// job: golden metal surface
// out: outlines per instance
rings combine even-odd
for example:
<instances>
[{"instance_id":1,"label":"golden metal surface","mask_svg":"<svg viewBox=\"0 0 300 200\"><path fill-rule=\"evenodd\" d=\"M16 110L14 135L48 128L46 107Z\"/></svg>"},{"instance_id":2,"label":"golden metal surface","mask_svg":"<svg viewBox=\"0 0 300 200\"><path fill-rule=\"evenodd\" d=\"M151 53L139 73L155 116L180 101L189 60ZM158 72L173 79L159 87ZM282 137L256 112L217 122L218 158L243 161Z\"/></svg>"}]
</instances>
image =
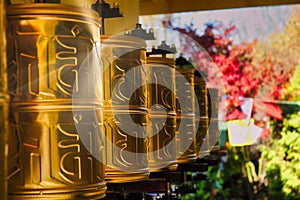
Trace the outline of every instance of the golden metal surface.
<instances>
[{"instance_id":1,"label":"golden metal surface","mask_svg":"<svg viewBox=\"0 0 300 200\"><path fill-rule=\"evenodd\" d=\"M100 131L103 126L101 90L95 95L94 87L97 76L90 72L94 66L95 60L99 58L95 50L96 46L100 39L100 27L97 14L92 10L85 8L73 7L56 4L28 4L10 6L7 11L8 21L8 63L9 93L11 97L10 108L9 161L8 191L9 199L95 199L103 198L106 193L106 183L104 179L104 165L92 155L99 155L104 157L103 146L103 139ZM75 93L77 99L72 99ZM92 117L97 114L96 120Z\"/></svg>"},{"instance_id":2,"label":"golden metal surface","mask_svg":"<svg viewBox=\"0 0 300 200\"><path fill-rule=\"evenodd\" d=\"M201 111L200 112L200 117L195 119L199 119L199 126L197 136L196 135L197 141L197 150L199 151L201 147L201 150L199 156L203 157L204 156L208 154L213 148L218 147L219 135L219 131L218 122L219 124L218 115L218 102L219 104L218 95L218 89L214 88L208 88L205 90L206 92L207 110L207 114L205 117ZM198 98L200 99L204 99L205 97L203 96ZM205 93L202 89L203 93L201 94Z\"/></svg>"},{"instance_id":3,"label":"golden metal surface","mask_svg":"<svg viewBox=\"0 0 300 200\"><path fill-rule=\"evenodd\" d=\"M127 113L121 110L112 112L111 110L105 108L104 113L104 129L106 137L107 142L106 143L106 155L107 161L105 169L105 178L107 182L112 183L130 182L148 179L149 175L149 171L147 157L147 133L145 129L144 132L132 126L129 133L121 129L123 123L129 123L123 119L122 121L123 115L127 115ZM130 110L130 115L136 124L138 124L141 126L147 126L148 118L147 112L138 110ZM129 154L125 152L130 152Z\"/></svg>"},{"instance_id":4,"label":"golden metal surface","mask_svg":"<svg viewBox=\"0 0 300 200\"><path fill-rule=\"evenodd\" d=\"M193 162L197 159L196 144L196 130L195 113L194 90L194 80L193 69L183 69L177 68L176 79L176 92L177 100L176 110L177 116L176 120L177 128L177 132L181 130L185 132L178 138L177 146L178 160L177 158L178 163L184 163ZM186 83L181 80L182 77L186 78ZM178 98L182 98L180 100L182 104L180 105ZM187 143L190 144L187 149L186 145ZM185 84L189 84L187 90L187 85L182 85ZM181 127L181 129L178 128Z\"/></svg>"},{"instance_id":5,"label":"golden metal surface","mask_svg":"<svg viewBox=\"0 0 300 200\"><path fill-rule=\"evenodd\" d=\"M177 170L177 161L176 142L170 142L175 140L176 130L176 98L175 94L176 90L175 77L175 63L174 59L158 57L147 57L147 80L152 84L148 84L148 108L150 109L151 129L148 133L152 136L149 139L149 165L150 171Z\"/></svg>"},{"instance_id":6,"label":"golden metal surface","mask_svg":"<svg viewBox=\"0 0 300 200\"><path fill-rule=\"evenodd\" d=\"M217 147L219 146L218 141L219 143L220 134L219 136L220 133L218 125L219 120L218 119L218 112L219 96L218 92L219 93L218 89L214 88L208 88L208 111L209 125L209 129L208 131L209 135L208 139L208 143L210 147L216 146ZM218 138L218 140L215 139Z\"/></svg>"},{"instance_id":7,"label":"golden metal surface","mask_svg":"<svg viewBox=\"0 0 300 200\"><path fill-rule=\"evenodd\" d=\"M209 109L208 100L208 94L207 87L205 79L200 76L194 76L194 86L196 97L197 101L198 99L199 111L199 115L202 117L207 117L208 115L208 107Z\"/></svg>"},{"instance_id":8,"label":"golden metal surface","mask_svg":"<svg viewBox=\"0 0 300 200\"><path fill-rule=\"evenodd\" d=\"M156 114L154 113L161 114L161 109L152 106L163 106L165 110L163 111L171 115L176 115L176 98L175 94L176 90L175 77L175 63L174 59L158 57L147 57L147 79L152 83L148 85L148 107L151 108L151 113Z\"/></svg>"},{"instance_id":9,"label":"golden metal surface","mask_svg":"<svg viewBox=\"0 0 300 200\"><path fill-rule=\"evenodd\" d=\"M65 6L58 4L25 4L19 5L9 6L7 11L8 19L8 55L9 91L13 101L24 101L38 99L49 99L72 98L72 94L87 92L87 90L80 90L80 86L85 85L87 79L92 79L95 77L84 76L84 78L79 74L80 68L87 67L87 72L92 65L85 64L96 61L86 59L100 59L93 56L89 56L95 49L97 43L99 43L100 25L98 21L97 13L90 9L85 8ZM81 95L86 97L86 94Z\"/></svg>"},{"instance_id":10,"label":"golden metal surface","mask_svg":"<svg viewBox=\"0 0 300 200\"><path fill-rule=\"evenodd\" d=\"M149 170L148 166L147 153L148 142L147 137L148 114L147 107L147 101L146 72L144 67L146 56L146 45L144 40L128 36L118 35L114 36L104 35L101 38L101 43L102 63L104 67L103 81L104 99L104 127L106 138L110 142L106 144L107 149L106 153L107 161L105 171L105 177L106 181L111 183L118 182L130 182L148 179L149 175ZM127 123L134 123L128 130L124 130L120 127ZM125 115L130 115L132 122L122 119ZM134 128L136 125L145 128L142 130ZM132 93L128 92L131 88L136 88ZM123 152L128 152L133 153L129 155Z\"/></svg>"},{"instance_id":11,"label":"golden metal surface","mask_svg":"<svg viewBox=\"0 0 300 200\"><path fill-rule=\"evenodd\" d=\"M129 172L125 173L120 170L114 170L113 168L107 167L105 169L106 182L111 183L123 183L130 182L141 181L145 180L149 178L149 171L145 172L135 172L137 173Z\"/></svg>"},{"instance_id":12,"label":"golden metal surface","mask_svg":"<svg viewBox=\"0 0 300 200\"><path fill-rule=\"evenodd\" d=\"M181 97L185 98L180 100L183 102L184 102L184 108L183 105L179 106L176 106L176 109L177 113L184 113L185 115L189 115L192 117L194 117L195 113L194 90L194 80L193 69L186 69L176 68L177 73L176 74L176 94L180 92L182 93L184 93L179 96ZM186 79L184 83L181 78L185 78ZM186 85L184 86L181 84L185 84ZM190 90L185 90L187 88ZM178 94L177 97L178 98L179 95ZM188 83L188 86L185 86L187 85Z\"/></svg>"},{"instance_id":13,"label":"golden metal surface","mask_svg":"<svg viewBox=\"0 0 300 200\"><path fill-rule=\"evenodd\" d=\"M218 111L219 97L218 92L219 92L217 88L207 88L208 108L208 117L211 118L218 118Z\"/></svg>"},{"instance_id":14,"label":"golden metal surface","mask_svg":"<svg viewBox=\"0 0 300 200\"><path fill-rule=\"evenodd\" d=\"M207 140L209 141L207 141L210 148L216 147L220 147L219 146L220 131L218 125L219 121L218 118L210 118L209 121L208 137Z\"/></svg>"},{"instance_id":15,"label":"golden metal surface","mask_svg":"<svg viewBox=\"0 0 300 200\"><path fill-rule=\"evenodd\" d=\"M207 117L197 117L196 120L195 120L198 125L198 129L196 135L196 150L198 158L200 156L206 155L208 154L210 149L209 148L209 141L206 139L210 136L208 136L209 124L209 118Z\"/></svg>"},{"instance_id":16,"label":"golden metal surface","mask_svg":"<svg viewBox=\"0 0 300 200\"><path fill-rule=\"evenodd\" d=\"M208 109L209 105L208 104L208 95L206 83L203 77L199 76L194 76L194 88L198 105L199 105L199 116L195 116L198 127L196 135L196 152L202 155L204 155L208 154L209 150L208 142L209 141L204 138L207 136L209 126ZM201 148L201 152L199 152L200 150Z\"/></svg>"},{"instance_id":17,"label":"golden metal surface","mask_svg":"<svg viewBox=\"0 0 300 200\"><path fill-rule=\"evenodd\" d=\"M177 161L176 159L177 155L175 138L176 130L176 115L167 115L163 114L161 115L157 114L150 114L152 130L152 135L149 139L149 164L150 172L156 172L168 170L177 170Z\"/></svg>"},{"instance_id":18,"label":"golden metal surface","mask_svg":"<svg viewBox=\"0 0 300 200\"><path fill-rule=\"evenodd\" d=\"M6 182L7 176L7 152L8 144L7 146L8 126L8 106L7 83L7 70L6 47L6 13L5 2L4 0L0 0L0 164L0 200L7 200L7 180Z\"/></svg>"},{"instance_id":19,"label":"golden metal surface","mask_svg":"<svg viewBox=\"0 0 300 200\"><path fill-rule=\"evenodd\" d=\"M106 185L104 181L104 165L94 158L91 154L104 154L100 151L102 138L99 133L100 125L90 121L89 116L85 114L74 116L73 113L74 109L86 113L86 108L75 108L71 105L65 105L63 109L55 108L56 104L45 106L41 110L37 102L36 106L32 106L28 108L24 105L21 110L19 106L11 108L10 129L9 141L10 145L9 153L9 174L8 178L9 188L9 199L53 198L56 199L98 199L105 196L106 189ZM79 137L74 119L81 120L81 125L90 131L80 135ZM89 139L90 146L83 145L81 140L83 136ZM93 106L90 111L94 112Z\"/></svg>"},{"instance_id":20,"label":"golden metal surface","mask_svg":"<svg viewBox=\"0 0 300 200\"><path fill-rule=\"evenodd\" d=\"M144 66L146 59L146 46L145 41L139 38L128 36L119 35L113 36L103 35L105 36L101 36L101 56L104 69L104 90L104 105L118 109L138 109L147 109L146 93L147 93L146 81L145 77L146 73ZM131 94L124 93L130 88L135 88L139 87ZM132 76L126 77L124 75L130 71L131 71Z\"/></svg>"},{"instance_id":21,"label":"golden metal surface","mask_svg":"<svg viewBox=\"0 0 300 200\"><path fill-rule=\"evenodd\" d=\"M0 199L6 200L7 198L7 160L8 154L7 156L8 150L7 138L8 136L8 103L6 99L1 99L0 102L0 154L1 152L0 159L1 164L0 169Z\"/></svg>"}]
</instances>

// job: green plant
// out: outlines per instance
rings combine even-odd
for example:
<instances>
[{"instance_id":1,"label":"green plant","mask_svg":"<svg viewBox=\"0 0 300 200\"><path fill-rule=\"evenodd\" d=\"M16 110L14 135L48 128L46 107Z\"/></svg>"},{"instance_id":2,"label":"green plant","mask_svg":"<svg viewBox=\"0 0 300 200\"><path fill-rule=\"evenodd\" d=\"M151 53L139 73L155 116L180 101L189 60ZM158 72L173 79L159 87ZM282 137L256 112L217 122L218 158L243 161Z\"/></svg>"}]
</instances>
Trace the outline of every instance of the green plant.
<instances>
[{"instance_id":1,"label":"green plant","mask_svg":"<svg viewBox=\"0 0 300 200\"><path fill-rule=\"evenodd\" d=\"M259 182L256 177L257 177L259 167L255 167L250 158L250 151L251 151L249 147L236 147L232 148L229 148L228 151L227 159L222 158L219 165L210 167L207 173L208 178L209 176L209 181L201 181L197 182L197 194L191 194L185 195L181 198L184 200L193 200L197 199L206 200L243 200L247 199L252 200L258 200L262 199L266 196L265 192L260 189L263 188L259 186Z\"/></svg>"},{"instance_id":2,"label":"green plant","mask_svg":"<svg viewBox=\"0 0 300 200\"><path fill-rule=\"evenodd\" d=\"M221 176L221 170L220 166L224 164L222 163L218 164L220 165L214 166L210 166L207 171L206 174L209 178L209 180L204 180L200 181L196 181L197 193L191 194L187 194L182 196L182 200L211 200L229 200L229 192L230 192L228 188L224 188L222 187L223 183L223 180Z\"/></svg>"},{"instance_id":3,"label":"green plant","mask_svg":"<svg viewBox=\"0 0 300 200\"><path fill-rule=\"evenodd\" d=\"M299 112L288 115L283 121L282 124L282 128L280 132L274 132L267 142L261 148L262 156L267 160L266 168L268 183L269 198L276 199L299 200L300 198L300 133L300 112Z\"/></svg>"},{"instance_id":4,"label":"green plant","mask_svg":"<svg viewBox=\"0 0 300 200\"><path fill-rule=\"evenodd\" d=\"M264 142L260 149L262 153L262 157L267 161L266 166L268 185L269 199L288 200L299 200L300 198L300 124L300 112L298 111L287 115L282 121L274 120L272 122L273 130L271 136L266 140ZM286 90L287 99L294 101L300 101L300 94L298 90L300 89L300 63L299 63L292 78L291 77L289 86Z\"/></svg>"},{"instance_id":5,"label":"green plant","mask_svg":"<svg viewBox=\"0 0 300 200\"><path fill-rule=\"evenodd\" d=\"M252 155L259 153L255 149L250 146L246 146L244 147L231 147L228 151L228 159L224 166L224 170L222 174L222 178L224 181L223 188L229 188L230 192L227 199L244 200L244 199L255 200L263 199L265 197L264 188L260 182L258 177L261 176L261 162L256 158ZM255 156L259 158L259 155Z\"/></svg>"},{"instance_id":6,"label":"green plant","mask_svg":"<svg viewBox=\"0 0 300 200\"><path fill-rule=\"evenodd\" d=\"M285 99L290 100L296 101L300 101L300 58L298 61L298 65L295 70L294 75L290 80L289 86L282 92L285 93Z\"/></svg>"}]
</instances>

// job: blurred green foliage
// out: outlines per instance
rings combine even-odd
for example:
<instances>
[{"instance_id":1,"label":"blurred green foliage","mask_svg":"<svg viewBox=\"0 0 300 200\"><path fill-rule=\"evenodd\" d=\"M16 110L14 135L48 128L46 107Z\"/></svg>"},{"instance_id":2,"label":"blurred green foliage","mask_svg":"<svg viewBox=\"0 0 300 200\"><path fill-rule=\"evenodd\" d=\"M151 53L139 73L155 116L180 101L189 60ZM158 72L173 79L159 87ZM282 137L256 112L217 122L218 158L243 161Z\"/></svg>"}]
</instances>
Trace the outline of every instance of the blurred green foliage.
<instances>
[{"instance_id":1,"label":"blurred green foliage","mask_svg":"<svg viewBox=\"0 0 300 200\"><path fill-rule=\"evenodd\" d=\"M266 168L268 184L268 195L270 199L279 200L300 200L300 112L297 111L293 113L287 113L282 121L274 120L272 122L273 130L271 135L260 148L263 157L266 161ZM300 94L298 90L300 87L300 63L299 63L292 78L291 77L290 83L286 90L287 92L286 96L288 96L291 101L300 101Z\"/></svg>"},{"instance_id":2,"label":"blurred green foliage","mask_svg":"<svg viewBox=\"0 0 300 200\"><path fill-rule=\"evenodd\" d=\"M265 144L260 147L262 153L262 157L266 160L266 168L268 184L268 195L270 199L279 200L300 200L300 112L296 113L290 114L283 119L281 128L280 122L273 122L274 130L270 138Z\"/></svg>"}]
</instances>

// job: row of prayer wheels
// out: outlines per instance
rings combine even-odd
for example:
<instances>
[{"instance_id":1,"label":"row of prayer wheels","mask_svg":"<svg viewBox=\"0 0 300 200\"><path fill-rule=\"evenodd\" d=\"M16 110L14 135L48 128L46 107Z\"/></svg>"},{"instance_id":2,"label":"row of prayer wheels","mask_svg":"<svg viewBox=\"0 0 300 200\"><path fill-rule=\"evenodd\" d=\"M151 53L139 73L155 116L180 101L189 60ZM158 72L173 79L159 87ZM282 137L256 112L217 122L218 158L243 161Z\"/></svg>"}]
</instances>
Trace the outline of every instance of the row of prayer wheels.
<instances>
[{"instance_id":1,"label":"row of prayer wheels","mask_svg":"<svg viewBox=\"0 0 300 200\"><path fill-rule=\"evenodd\" d=\"M7 6L7 63L9 103L9 111L5 111L5 104L1 104L3 110L9 115L8 154L8 199L102 199L106 193L106 183L121 183L148 179L150 172L169 170L176 170L178 163L193 162L203 154L207 154L211 145L207 133L209 129L217 130L216 126L209 126L209 123L217 123L217 116L209 115L210 102L216 102L217 96L211 95L201 74L194 74L193 69L177 68L174 58L147 55L145 39L123 35L109 36L100 34L99 15L91 9L54 4L27 4ZM1 78L5 79L6 73L1 71ZM3 94L3 102L8 99Z\"/></svg>"}]
</instances>

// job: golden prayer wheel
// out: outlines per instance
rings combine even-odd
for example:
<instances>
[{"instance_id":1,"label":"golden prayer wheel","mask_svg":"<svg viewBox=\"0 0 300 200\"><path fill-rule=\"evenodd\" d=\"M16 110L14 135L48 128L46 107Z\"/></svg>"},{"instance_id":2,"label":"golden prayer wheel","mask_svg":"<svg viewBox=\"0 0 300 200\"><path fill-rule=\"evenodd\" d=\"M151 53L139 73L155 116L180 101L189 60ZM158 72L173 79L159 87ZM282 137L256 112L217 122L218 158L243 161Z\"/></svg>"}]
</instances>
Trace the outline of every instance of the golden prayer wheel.
<instances>
[{"instance_id":1,"label":"golden prayer wheel","mask_svg":"<svg viewBox=\"0 0 300 200\"><path fill-rule=\"evenodd\" d=\"M148 179L149 173L147 154L148 141L147 137L148 129L147 91L146 84L146 74L144 65L146 57L146 45L144 40L134 37L122 35L118 35L109 37L104 35L101 39L102 46L101 50L102 54L102 61L104 68L103 78L104 94L104 126L106 138L106 153L107 161L105 171L105 178L107 182L114 183L138 181Z\"/></svg>"},{"instance_id":2,"label":"golden prayer wheel","mask_svg":"<svg viewBox=\"0 0 300 200\"><path fill-rule=\"evenodd\" d=\"M176 68L176 89L177 103L176 107L177 115L177 130L182 132L178 138L177 147L178 159L177 159L179 163L184 163L193 162L197 159L196 144L196 138L195 140L196 132L195 116L196 114L195 110L194 83L194 76L193 69Z\"/></svg>"},{"instance_id":3,"label":"golden prayer wheel","mask_svg":"<svg viewBox=\"0 0 300 200\"><path fill-rule=\"evenodd\" d=\"M104 179L104 166L99 160L104 158L101 130L103 122L101 117L103 106L101 91L95 92L98 68L95 64L100 55L96 54L100 36L100 26L97 13L90 9L56 4L25 4L9 6L7 11L8 21L8 67L9 91L11 99L10 106L9 162L8 189L9 199L99 199L104 197L106 192L106 183Z\"/></svg>"},{"instance_id":4,"label":"golden prayer wheel","mask_svg":"<svg viewBox=\"0 0 300 200\"><path fill-rule=\"evenodd\" d=\"M89 65L90 59L95 59L99 59L99 55L94 52L98 42L99 30L100 26L97 13L91 9L78 7L74 7L58 4L25 4L23 5L15 5L8 7L8 39L10 48L8 52L9 72L9 89L11 97L11 101L25 101L37 99L43 99L45 100L63 98L70 99L76 94L80 93L80 95L85 96L84 92L89 92L79 88L87 82L85 78L80 79L81 74L79 74L80 67L82 67L82 71L86 70L90 73L91 64ZM92 52L96 55L91 56Z\"/></svg>"},{"instance_id":5,"label":"golden prayer wheel","mask_svg":"<svg viewBox=\"0 0 300 200\"><path fill-rule=\"evenodd\" d=\"M197 125L198 125L196 136L196 151L198 155L198 157L201 156L201 157L208 154L210 149L207 143L208 142L207 137L208 129L209 129L208 102L208 96L206 83L205 79L201 76L202 75L197 73L194 77L194 88L198 105L199 105L199 109L198 116L195 116L195 120Z\"/></svg>"},{"instance_id":6,"label":"golden prayer wheel","mask_svg":"<svg viewBox=\"0 0 300 200\"><path fill-rule=\"evenodd\" d=\"M107 110L104 113L104 123L106 140L110 141L106 143L107 165L105 169L105 178L108 183L114 183L129 182L143 180L147 179L149 175L148 164L146 159L147 154L147 150L144 143L146 139L140 138L139 129L135 130L129 135L127 131L123 131L120 127L122 127L122 125L128 121L122 120L123 116L128 114L127 112L122 113L119 110L115 115ZM142 114L137 110L135 111L131 111L130 114L132 116L139 120L141 125L146 127L147 123L146 114Z\"/></svg>"},{"instance_id":7,"label":"golden prayer wheel","mask_svg":"<svg viewBox=\"0 0 300 200\"><path fill-rule=\"evenodd\" d=\"M13 120L10 124L11 128L10 145L9 175L8 179L9 187L9 199L46 199L50 198L57 199L98 199L104 197L106 192L106 184L103 180L104 169L103 164L94 158L92 155L101 154L101 144L102 140L101 135L98 135L100 126L91 121L89 115L85 114L78 116L78 119L87 131L79 136L74 120L72 104L64 102L58 102L14 103L11 109L11 117ZM87 108L77 106L76 111L78 112L87 113ZM89 146L83 144L82 138L89 138ZM90 112L95 112L94 108L90 106Z\"/></svg>"},{"instance_id":8,"label":"golden prayer wheel","mask_svg":"<svg viewBox=\"0 0 300 200\"><path fill-rule=\"evenodd\" d=\"M208 88L208 110L209 124L209 128L208 132L209 134L207 140L209 148L210 147L218 147L218 144L220 136L220 132L218 124L219 124L218 115L218 111L219 105L218 107L219 101L219 97L218 92L220 91L216 88Z\"/></svg>"},{"instance_id":9,"label":"golden prayer wheel","mask_svg":"<svg viewBox=\"0 0 300 200\"><path fill-rule=\"evenodd\" d=\"M148 105L150 111L149 116L151 119L151 129L149 132L149 165L150 171L177 170L176 136L176 101L175 90L176 86L175 81L175 60L170 58L158 57L147 57L147 67L148 93Z\"/></svg>"},{"instance_id":10,"label":"golden prayer wheel","mask_svg":"<svg viewBox=\"0 0 300 200\"><path fill-rule=\"evenodd\" d=\"M4 0L0 0L0 114L0 161L1 165L0 166L0 199L5 200L7 199L7 151L8 123L8 105L7 82L7 70L6 47L6 13L5 2Z\"/></svg>"},{"instance_id":11,"label":"golden prayer wheel","mask_svg":"<svg viewBox=\"0 0 300 200\"><path fill-rule=\"evenodd\" d=\"M7 143L8 131L8 99L4 97L1 97L0 102L0 144L0 152L1 150L0 160L1 164L0 169L0 185L1 183L0 190L1 194L0 195L0 199L7 199L7 153L8 147ZM3 81L2 77L0 81Z\"/></svg>"}]
</instances>

